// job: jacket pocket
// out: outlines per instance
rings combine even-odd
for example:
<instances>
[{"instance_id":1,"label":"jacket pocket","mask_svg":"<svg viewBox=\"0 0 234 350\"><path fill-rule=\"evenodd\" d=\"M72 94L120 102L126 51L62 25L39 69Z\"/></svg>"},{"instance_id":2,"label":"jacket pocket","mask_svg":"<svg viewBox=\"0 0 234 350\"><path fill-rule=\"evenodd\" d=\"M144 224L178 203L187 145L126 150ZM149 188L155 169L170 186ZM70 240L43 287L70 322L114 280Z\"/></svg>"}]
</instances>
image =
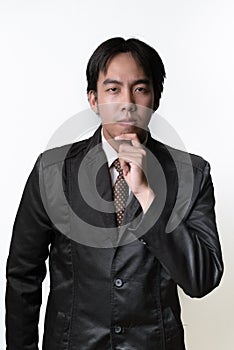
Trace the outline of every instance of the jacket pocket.
<instances>
[{"instance_id":1,"label":"jacket pocket","mask_svg":"<svg viewBox=\"0 0 234 350\"><path fill-rule=\"evenodd\" d=\"M65 313L58 311L55 320L54 324L52 326L52 332L51 337L49 341L50 347L49 345L49 350L66 350L68 347L68 331L69 327L70 319Z\"/></svg>"}]
</instances>

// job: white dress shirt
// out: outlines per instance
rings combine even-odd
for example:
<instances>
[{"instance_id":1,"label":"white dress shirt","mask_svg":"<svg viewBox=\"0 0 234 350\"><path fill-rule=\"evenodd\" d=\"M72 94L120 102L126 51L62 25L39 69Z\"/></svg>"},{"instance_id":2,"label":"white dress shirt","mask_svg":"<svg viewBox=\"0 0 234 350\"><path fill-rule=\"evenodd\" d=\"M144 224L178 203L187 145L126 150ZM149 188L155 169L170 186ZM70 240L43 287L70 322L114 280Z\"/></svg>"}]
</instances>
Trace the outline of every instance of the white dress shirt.
<instances>
[{"instance_id":1,"label":"white dress shirt","mask_svg":"<svg viewBox=\"0 0 234 350\"><path fill-rule=\"evenodd\" d=\"M109 143L106 139L103 133L103 129L102 128L101 133L102 147L107 159L109 169L111 177L112 185L113 187L115 183L118 176L118 172L112 164L118 157L118 153L117 152Z\"/></svg>"}]
</instances>

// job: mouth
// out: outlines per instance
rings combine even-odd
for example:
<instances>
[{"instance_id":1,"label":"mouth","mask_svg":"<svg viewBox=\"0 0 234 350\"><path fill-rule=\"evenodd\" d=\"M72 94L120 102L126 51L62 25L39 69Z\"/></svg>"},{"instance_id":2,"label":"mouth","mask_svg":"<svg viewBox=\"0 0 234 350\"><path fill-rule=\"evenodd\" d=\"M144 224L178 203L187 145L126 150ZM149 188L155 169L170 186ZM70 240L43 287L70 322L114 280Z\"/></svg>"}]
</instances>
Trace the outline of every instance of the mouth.
<instances>
[{"instance_id":1,"label":"mouth","mask_svg":"<svg viewBox=\"0 0 234 350\"><path fill-rule=\"evenodd\" d=\"M116 122L118 123L116 124L125 125L131 125L129 126L136 125L137 124L136 120L120 120Z\"/></svg>"}]
</instances>

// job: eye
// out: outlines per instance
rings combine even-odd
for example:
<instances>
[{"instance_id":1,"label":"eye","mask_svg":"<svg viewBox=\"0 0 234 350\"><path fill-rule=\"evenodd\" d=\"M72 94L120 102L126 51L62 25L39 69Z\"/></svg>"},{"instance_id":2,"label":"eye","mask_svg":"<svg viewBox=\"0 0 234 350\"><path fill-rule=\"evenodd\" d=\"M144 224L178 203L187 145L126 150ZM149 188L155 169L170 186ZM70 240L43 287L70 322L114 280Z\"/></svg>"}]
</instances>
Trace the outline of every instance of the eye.
<instances>
[{"instance_id":1,"label":"eye","mask_svg":"<svg viewBox=\"0 0 234 350\"><path fill-rule=\"evenodd\" d=\"M111 87L109 88L105 91L112 93L116 93L118 89L115 87Z\"/></svg>"},{"instance_id":2,"label":"eye","mask_svg":"<svg viewBox=\"0 0 234 350\"><path fill-rule=\"evenodd\" d=\"M145 87L139 86L140 87L136 87L135 91L139 93L146 93L150 90Z\"/></svg>"}]
</instances>

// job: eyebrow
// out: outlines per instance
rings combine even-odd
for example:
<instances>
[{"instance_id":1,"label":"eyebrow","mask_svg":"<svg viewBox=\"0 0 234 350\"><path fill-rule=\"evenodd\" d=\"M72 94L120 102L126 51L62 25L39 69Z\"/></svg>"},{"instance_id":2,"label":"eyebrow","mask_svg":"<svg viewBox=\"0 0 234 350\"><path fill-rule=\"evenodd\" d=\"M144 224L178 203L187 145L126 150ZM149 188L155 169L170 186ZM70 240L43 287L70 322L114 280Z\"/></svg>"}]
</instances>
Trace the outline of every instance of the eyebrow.
<instances>
[{"instance_id":1,"label":"eyebrow","mask_svg":"<svg viewBox=\"0 0 234 350\"><path fill-rule=\"evenodd\" d=\"M122 82L115 79L106 78L108 79L104 80L103 85L113 84L122 85L124 84ZM143 79L138 79L133 82L133 85L142 84L143 84L149 85L150 84L150 80L145 78Z\"/></svg>"}]
</instances>

